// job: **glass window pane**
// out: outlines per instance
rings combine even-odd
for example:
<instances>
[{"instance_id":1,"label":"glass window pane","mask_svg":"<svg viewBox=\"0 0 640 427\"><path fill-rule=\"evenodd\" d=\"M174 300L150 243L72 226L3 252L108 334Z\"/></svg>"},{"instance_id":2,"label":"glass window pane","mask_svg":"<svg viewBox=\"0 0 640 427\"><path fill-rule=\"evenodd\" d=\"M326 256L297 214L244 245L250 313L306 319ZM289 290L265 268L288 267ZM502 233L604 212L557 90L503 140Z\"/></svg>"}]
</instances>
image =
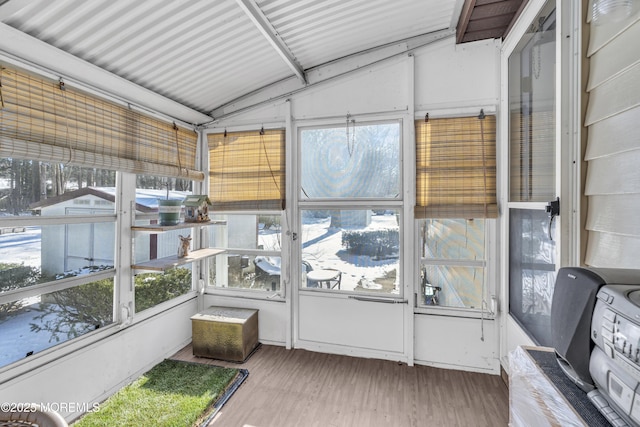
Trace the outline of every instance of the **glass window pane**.
<instances>
[{"instance_id":1,"label":"glass window pane","mask_svg":"<svg viewBox=\"0 0 640 427\"><path fill-rule=\"evenodd\" d=\"M361 209L359 210L302 210L302 217L302 287L324 289L391 294L399 294L399 210L371 210Z\"/></svg>"},{"instance_id":2,"label":"glass window pane","mask_svg":"<svg viewBox=\"0 0 640 427\"><path fill-rule=\"evenodd\" d=\"M106 213L115 213L114 201L109 199L114 192L115 182L115 172L106 170L68 165L47 163L34 160L28 160L5 158L0 160L0 192L4 197L0 197L0 215L5 216L25 215L30 216L36 212L45 215L61 215L84 214L84 209L95 209L106 210ZM112 191L103 192L95 190L104 187L108 188ZM66 209L79 208L78 212L65 212Z\"/></svg>"},{"instance_id":3,"label":"glass window pane","mask_svg":"<svg viewBox=\"0 0 640 427\"><path fill-rule=\"evenodd\" d=\"M210 269L210 281L214 286L224 288L232 288L248 290L269 291L279 291L281 286L281 256L275 256L234 253L225 253L215 257L214 263L214 267Z\"/></svg>"},{"instance_id":4,"label":"glass window pane","mask_svg":"<svg viewBox=\"0 0 640 427\"><path fill-rule=\"evenodd\" d=\"M230 249L225 253L211 259L209 276L211 284L216 287L265 291L279 291L281 286L281 259L280 254L282 243L281 214L236 214L234 215L216 215L214 219L224 221L225 224L208 227L210 247Z\"/></svg>"},{"instance_id":5,"label":"glass window pane","mask_svg":"<svg viewBox=\"0 0 640 427\"><path fill-rule=\"evenodd\" d=\"M436 305L450 307L461 308L480 309L483 298L484 267L469 267L434 265L424 265L422 271L421 276L421 299L420 303L426 305Z\"/></svg>"},{"instance_id":6,"label":"glass window pane","mask_svg":"<svg viewBox=\"0 0 640 427\"><path fill-rule=\"evenodd\" d=\"M0 305L0 367L42 351L55 345L77 337L113 323L113 279L106 279L59 291Z\"/></svg>"},{"instance_id":7,"label":"glass window pane","mask_svg":"<svg viewBox=\"0 0 640 427\"><path fill-rule=\"evenodd\" d=\"M22 284L26 286L54 280L64 277L81 275L112 268L114 264L115 223L103 223L71 224L20 227L13 227L13 231L0 234L0 276L8 279L0 287L0 293L11 289L12 277L22 277L26 274L34 277ZM33 272L28 274L27 269Z\"/></svg>"},{"instance_id":8,"label":"glass window pane","mask_svg":"<svg viewBox=\"0 0 640 427\"><path fill-rule=\"evenodd\" d=\"M426 219L418 222L421 231L422 263L421 272L420 305L434 305L459 308L480 309L483 301L487 298L485 286L485 219Z\"/></svg>"},{"instance_id":9,"label":"glass window pane","mask_svg":"<svg viewBox=\"0 0 640 427\"><path fill-rule=\"evenodd\" d=\"M134 298L135 302L135 312L138 313L144 310L152 307L160 303L174 298L187 293L192 289L191 271L190 266L186 267L174 268L162 273L145 273L139 274L134 277L135 294Z\"/></svg>"},{"instance_id":10,"label":"glass window pane","mask_svg":"<svg viewBox=\"0 0 640 427\"><path fill-rule=\"evenodd\" d=\"M541 13L509 58L510 152L510 202L547 201L555 198L555 116L556 72L555 11L550 9L555 2L551 2Z\"/></svg>"},{"instance_id":11,"label":"glass window pane","mask_svg":"<svg viewBox=\"0 0 640 427\"><path fill-rule=\"evenodd\" d=\"M428 219L420 221L421 239L423 243L421 257L432 259L453 260L484 260L485 256L485 221L480 219L473 220L455 219Z\"/></svg>"},{"instance_id":12,"label":"glass window pane","mask_svg":"<svg viewBox=\"0 0 640 427\"><path fill-rule=\"evenodd\" d=\"M536 210L510 209L510 227L509 266L510 276L509 305L510 313L518 320L540 345L550 346L550 312L556 273L556 242L550 239L549 232L550 221L546 211Z\"/></svg>"},{"instance_id":13,"label":"glass window pane","mask_svg":"<svg viewBox=\"0 0 640 427\"><path fill-rule=\"evenodd\" d=\"M398 122L392 123L369 125L359 125L351 124L341 127L304 129L300 131L301 147L301 199L366 198L387 198L396 199L400 197L400 127Z\"/></svg>"},{"instance_id":14,"label":"glass window pane","mask_svg":"<svg viewBox=\"0 0 640 427\"><path fill-rule=\"evenodd\" d=\"M265 214L240 214L236 215L215 215L213 219L227 222L225 225L217 225L208 227L211 247L230 248L255 249L274 251L280 251L282 239L281 230L281 215Z\"/></svg>"}]
</instances>

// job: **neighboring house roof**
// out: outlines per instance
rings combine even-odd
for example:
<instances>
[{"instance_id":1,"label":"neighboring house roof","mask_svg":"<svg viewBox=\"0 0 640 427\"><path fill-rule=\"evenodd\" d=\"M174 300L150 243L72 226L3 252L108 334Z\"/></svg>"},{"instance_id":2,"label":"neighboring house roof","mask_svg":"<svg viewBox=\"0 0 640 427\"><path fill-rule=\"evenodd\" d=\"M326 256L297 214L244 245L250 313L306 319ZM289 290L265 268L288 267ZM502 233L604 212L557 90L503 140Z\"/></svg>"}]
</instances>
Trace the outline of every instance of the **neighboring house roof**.
<instances>
[{"instance_id":1,"label":"neighboring house roof","mask_svg":"<svg viewBox=\"0 0 640 427\"><path fill-rule=\"evenodd\" d=\"M115 203L115 187L87 187L67 192L61 195L45 199L30 205L30 209L37 210L75 199L83 196L90 195ZM166 190L141 189L136 189L136 210L144 213L157 211L158 204L157 200L166 198L167 194ZM169 191L169 199L174 200L181 200L191 193L182 191Z\"/></svg>"}]
</instances>

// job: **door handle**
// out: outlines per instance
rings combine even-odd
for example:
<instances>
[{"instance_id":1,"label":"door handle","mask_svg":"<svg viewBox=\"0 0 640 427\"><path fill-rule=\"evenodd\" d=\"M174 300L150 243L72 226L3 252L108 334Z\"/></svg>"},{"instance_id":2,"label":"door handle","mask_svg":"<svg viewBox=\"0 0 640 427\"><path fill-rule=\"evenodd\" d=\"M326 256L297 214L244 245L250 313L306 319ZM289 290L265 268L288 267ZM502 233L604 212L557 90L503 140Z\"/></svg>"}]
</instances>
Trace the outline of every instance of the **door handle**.
<instances>
[{"instance_id":1,"label":"door handle","mask_svg":"<svg viewBox=\"0 0 640 427\"><path fill-rule=\"evenodd\" d=\"M549 223L548 232L549 240L553 241L551 230L553 222L556 216L560 216L560 200L558 196L555 201L550 201L545 208L546 211L549 215Z\"/></svg>"}]
</instances>

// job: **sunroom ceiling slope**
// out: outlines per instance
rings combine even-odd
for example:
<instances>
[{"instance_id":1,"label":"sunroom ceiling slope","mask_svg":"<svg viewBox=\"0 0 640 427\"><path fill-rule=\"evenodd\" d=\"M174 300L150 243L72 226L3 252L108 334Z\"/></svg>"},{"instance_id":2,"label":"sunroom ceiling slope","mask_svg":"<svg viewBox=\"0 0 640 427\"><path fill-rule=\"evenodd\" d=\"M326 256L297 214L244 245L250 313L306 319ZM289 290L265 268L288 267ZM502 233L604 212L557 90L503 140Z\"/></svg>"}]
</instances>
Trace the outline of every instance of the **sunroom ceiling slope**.
<instances>
[{"instance_id":1,"label":"sunroom ceiling slope","mask_svg":"<svg viewBox=\"0 0 640 427\"><path fill-rule=\"evenodd\" d=\"M209 115L214 111L243 97L292 78L302 87L308 83L307 76L320 66L407 40L431 34L454 31L465 0L131 0L0 0L0 22L43 42L196 111Z\"/></svg>"}]
</instances>

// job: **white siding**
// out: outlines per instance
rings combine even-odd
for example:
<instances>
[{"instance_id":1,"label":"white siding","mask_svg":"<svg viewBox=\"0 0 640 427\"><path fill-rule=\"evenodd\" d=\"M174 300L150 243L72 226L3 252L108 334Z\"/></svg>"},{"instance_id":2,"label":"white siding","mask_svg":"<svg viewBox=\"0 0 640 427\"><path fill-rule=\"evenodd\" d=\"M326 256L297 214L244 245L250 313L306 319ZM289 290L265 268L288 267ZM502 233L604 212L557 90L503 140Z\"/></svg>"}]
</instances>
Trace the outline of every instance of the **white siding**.
<instances>
[{"instance_id":1,"label":"white siding","mask_svg":"<svg viewBox=\"0 0 640 427\"><path fill-rule=\"evenodd\" d=\"M589 102L585 124L588 128L588 140L585 158L588 164L584 193L588 198L588 213L585 227L589 231L585 263L590 266L617 268L637 268L637 254L640 249L640 226L637 220L637 213L640 209L640 137L637 131L637 125L640 119L640 46L637 42L640 32L640 15L638 13L624 21L592 26L589 50L590 57Z\"/></svg>"}]
</instances>

